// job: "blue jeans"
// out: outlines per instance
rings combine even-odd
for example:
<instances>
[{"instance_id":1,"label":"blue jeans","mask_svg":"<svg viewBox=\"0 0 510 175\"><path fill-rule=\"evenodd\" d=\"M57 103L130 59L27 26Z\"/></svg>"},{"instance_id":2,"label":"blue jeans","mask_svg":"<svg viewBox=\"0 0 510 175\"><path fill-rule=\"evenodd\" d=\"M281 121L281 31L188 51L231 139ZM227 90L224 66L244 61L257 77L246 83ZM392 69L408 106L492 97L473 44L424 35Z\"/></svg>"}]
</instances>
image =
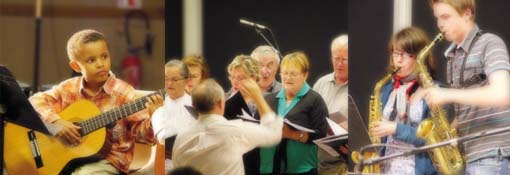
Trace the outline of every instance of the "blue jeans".
<instances>
[{"instance_id":1,"label":"blue jeans","mask_svg":"<svg viewBox=\"0 0 510 175\"><path fill-rule=\"evenodd\" d=\"M466 167L466 175L508 175L510 171L509 170L509 157L504 157L496 156L498 157L494 157L484 158L468 163Z\"/></svg>"}]
</instances>

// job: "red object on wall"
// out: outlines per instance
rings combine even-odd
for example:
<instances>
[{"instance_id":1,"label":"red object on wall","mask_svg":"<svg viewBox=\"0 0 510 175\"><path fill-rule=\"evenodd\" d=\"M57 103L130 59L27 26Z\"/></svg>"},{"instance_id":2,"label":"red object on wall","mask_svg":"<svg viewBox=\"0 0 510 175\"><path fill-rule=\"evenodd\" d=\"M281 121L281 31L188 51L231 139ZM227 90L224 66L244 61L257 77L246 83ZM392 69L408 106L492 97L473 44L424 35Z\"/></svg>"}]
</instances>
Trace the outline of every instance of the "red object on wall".
<instances>
[{"instance_id":1,"label":"red object on wall","mask_svg":"<svg viewBox=\"0 0 510 175\"><path fill-rule=\"evenodd\" d=\"M139 89L141 84L141 76L142 78L141 71L141 62L139 57L134 55L129 55L125 57L124 58L122 62L122 72L123 76L122 79L131 85L136 89Z\"/></svg>"}]
</instances>

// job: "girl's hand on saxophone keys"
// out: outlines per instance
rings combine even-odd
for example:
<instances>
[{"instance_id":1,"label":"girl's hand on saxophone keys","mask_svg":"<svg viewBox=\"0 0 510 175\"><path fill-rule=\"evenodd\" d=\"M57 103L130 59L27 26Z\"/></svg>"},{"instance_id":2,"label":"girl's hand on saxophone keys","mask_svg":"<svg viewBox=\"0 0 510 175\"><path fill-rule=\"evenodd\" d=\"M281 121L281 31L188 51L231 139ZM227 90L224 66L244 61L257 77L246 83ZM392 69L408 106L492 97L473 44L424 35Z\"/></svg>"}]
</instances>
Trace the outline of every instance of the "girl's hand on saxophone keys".
<instances>
[{"instance_id":1,"label":"girl's hand on saxophone keys","mask_svg":"<svg viewBox=\"0 0 510 175\"><path fill-rule=\"evenodd\" d=\"M376 137L380 137L389 136L395 134L396 130L397 124L394 122L383 120L384 121L380 121L374 122L374 127L371 132L372 136Z\"/></svg>"}]
</instances>

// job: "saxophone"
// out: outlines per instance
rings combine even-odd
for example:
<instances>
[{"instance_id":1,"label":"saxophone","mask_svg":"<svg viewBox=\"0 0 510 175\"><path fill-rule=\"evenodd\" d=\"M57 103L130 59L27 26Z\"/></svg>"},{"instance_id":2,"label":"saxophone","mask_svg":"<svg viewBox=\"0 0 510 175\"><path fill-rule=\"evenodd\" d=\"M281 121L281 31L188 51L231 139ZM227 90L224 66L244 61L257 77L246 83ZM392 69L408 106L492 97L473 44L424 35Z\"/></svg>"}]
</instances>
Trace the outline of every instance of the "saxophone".
<instances>
[{"instance_id":1,"label":"saxophone","mask_svg":"<svg viewBox=\"0 0 510 175\"><path fill-rule=\"evenodd\" d=\"M456 130L451 127L446 117L447 117L446 112L439 106L431 106L429 111L432 116L421 122L417 129L417 133L416 134L418 138L425 140L427 145L449 140L458 137ZM428 152L431 159L434 165L440 174L452 175L459 174L463 168L464 165L463 158L457 146L449 145L447 146L433 149ZM426 57L435 44L443 39L443 34L441 33L435 37L433 41L420 51L417 57L417 61L416 68L421 86L425 88L436 87L430 75L426 66Z\"/></svg>"},{"instance_id":2,"label":"saxophone","mask_svg":"<svg viewBox=\"0 0 510 175\"><path fill-rule=\"evenodd\" d=\"M381 96L381 89L387 82L391 80L393 76L399 69L396 69L389 73L377 82L374 88L373 93L370 97L369 106L368 132L371 140L372 144L381 144L381 139L378 137L373 137L371 132L374 127L374 122L378 121L382 121L382 106L380 98ZM355 163L358 163L361 156L364 159L370 159L374 158L379 157L379 152L365 151L362 156L358 151L353 151L352 158ZM368 165L364 166L361 173L366 174L377 174L381 173L381 169L379 164L374 164L372 165Z\"/></svg>"}]
</instances>

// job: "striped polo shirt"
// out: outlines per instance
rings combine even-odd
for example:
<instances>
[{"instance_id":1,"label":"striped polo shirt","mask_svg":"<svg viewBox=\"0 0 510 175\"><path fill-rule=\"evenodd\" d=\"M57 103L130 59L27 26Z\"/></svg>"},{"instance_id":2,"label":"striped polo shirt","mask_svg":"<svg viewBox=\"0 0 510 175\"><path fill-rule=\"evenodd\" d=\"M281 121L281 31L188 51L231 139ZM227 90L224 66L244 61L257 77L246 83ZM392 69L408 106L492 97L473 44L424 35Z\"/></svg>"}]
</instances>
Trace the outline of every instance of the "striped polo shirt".
<instances>
[{"instance_id":1,"label":"striped polo shirt","mask_svg":"<svg viewBox=\"0 0 510 175\"><path fill-rule=\"evenodd\" d=\"M469 33L463 42L459 46L453 43L446 51L445 55L447 59L447 80L452 88L467 89L478 88L489 84L488 77L494 72L500 70L510 70L509 57L505 43L500 37L490 33L483 33L473 45L470 52L469 48L479 30L478 26L475 26ZM455 113L459 123L458 131L461 136L486 130L510 126L510 108L483 107L459 104L454 104ZM487 157L496 156L499 150L503 156L510 156L510 132L501 134L479 138L474 140L468 141L463 144L466 157L468 162ZM461 68L466 54L470 54L466 58L463 79L464 83L460 85L461 72ZM473 81L473 76L485 74L487 78L477 81Z\"/></svg>"}]
</instances>

